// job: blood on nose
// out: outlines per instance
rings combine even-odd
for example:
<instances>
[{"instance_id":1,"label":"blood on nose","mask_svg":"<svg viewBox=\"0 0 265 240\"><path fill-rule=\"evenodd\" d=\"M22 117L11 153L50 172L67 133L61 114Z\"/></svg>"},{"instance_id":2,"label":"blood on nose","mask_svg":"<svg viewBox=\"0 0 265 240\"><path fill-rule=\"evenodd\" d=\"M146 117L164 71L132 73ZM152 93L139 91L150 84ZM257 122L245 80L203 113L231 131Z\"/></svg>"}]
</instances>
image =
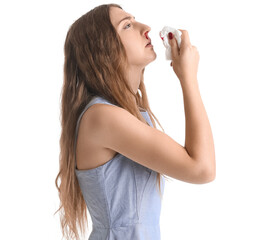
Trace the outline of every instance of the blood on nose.
<instances>
[{"instance_id":1,"label":"blood on nose","mask_svg":"<svg viewBox=\"0 0 265 240\"><path fill-rule=\"evenodd\" d=\"M148 31L144 33L146 34L145 35L147 39L149 39L148 35Z\"/></svg>"}]
</instances>

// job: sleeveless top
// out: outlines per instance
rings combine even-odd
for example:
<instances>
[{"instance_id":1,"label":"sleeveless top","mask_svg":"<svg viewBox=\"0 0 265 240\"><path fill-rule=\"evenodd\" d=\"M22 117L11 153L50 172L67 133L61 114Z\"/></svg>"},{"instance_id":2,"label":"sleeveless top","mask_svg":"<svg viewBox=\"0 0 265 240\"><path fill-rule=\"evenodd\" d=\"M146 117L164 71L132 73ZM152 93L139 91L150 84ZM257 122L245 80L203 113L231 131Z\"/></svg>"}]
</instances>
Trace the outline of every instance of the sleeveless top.
<instances>
[{"instance_id":1,"label":"sleeveless top","mask_svg":"<svg viewBox=\"0 0 265 240\"><path fill-rule=\"evenodd\" d=\"M75 171L83 197L85 201L92 220L92 230L88 240L160 240L160 221L161 201L158 187L156 183L157 172L133 161L118 152L114 157L104 164L95 168L86 170L78 170L75 162ZM78 133L79 124L82 116L89 107L96 103L114 105L102 97L94 96L81 113L77 122L75 141L75 150ZM147 111L141 113L151 127L153 127L152 123ZM161 174L161 197L163 197L165 180Z\"/></svg>"}]
</instances>

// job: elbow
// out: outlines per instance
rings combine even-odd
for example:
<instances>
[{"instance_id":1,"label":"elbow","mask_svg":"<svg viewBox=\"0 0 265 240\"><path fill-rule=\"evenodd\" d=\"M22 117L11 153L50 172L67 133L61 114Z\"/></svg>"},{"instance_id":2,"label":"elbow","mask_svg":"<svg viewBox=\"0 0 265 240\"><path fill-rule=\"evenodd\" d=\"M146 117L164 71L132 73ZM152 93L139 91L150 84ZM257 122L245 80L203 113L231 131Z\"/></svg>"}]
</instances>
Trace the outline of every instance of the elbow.
<instances>
[{"instance_id":1,"label":"elbow","mask_svg":"<svg viewBox=\"0 0 265 240\"><path fill-rule=\"evenodd\" d=\"M209 183L214 181L216 177L216 169L214 165L213 167L209 168L210 167L205 167L201 172L201 183Z\"/></svg>"},{"instance_id":2,"label":"elbow","mask_svg":"<svg viewBox=\"0 0 265 240\"><path fill-rule=\"evenodd\" d=\"M216 176L215 172L210 172L212 173L209 173L205 176L204 181L204 183L209 183L214 181L216 177Z\"/></svg>"}]
</instances>

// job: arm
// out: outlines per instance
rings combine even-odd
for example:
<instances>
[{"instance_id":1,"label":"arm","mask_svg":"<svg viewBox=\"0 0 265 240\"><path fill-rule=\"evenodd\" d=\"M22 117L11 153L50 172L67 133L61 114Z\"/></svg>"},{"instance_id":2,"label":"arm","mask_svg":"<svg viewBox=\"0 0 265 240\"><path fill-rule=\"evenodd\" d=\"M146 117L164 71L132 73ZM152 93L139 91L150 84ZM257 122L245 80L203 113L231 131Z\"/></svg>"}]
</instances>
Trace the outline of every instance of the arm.
<instances>
[{"instance_id":1,"label":"arm","mask_svg":"<svg viewBox=\"0 0 265 240\"><path fill-rule=\"evenodd\" d=\"M163 132L144 123L139 120L125 109L115 106L103 104L95 104L87 110L87 116L85 119L86 126L89 130L89 137L98 146L111 149L142 165L173 178L187 182L200 184L208 182L209 178L202 171L201 162L191 158L186 149Z\"/></svg>"},{"instance_id":2,"label":"arm","mask_svg":"<svg viewBox=\"0 0 265 240\"><path fill-rule=\"evenodd\" d=\"M171 47L172 59L171 65L175 73L180 81L183 93L184 104L186 123L186 127L185 148L189 154L196 162L200 163L202 175L211 182L215 177L216 168L215 163L215 153L212 133L210 124L200 95L197 77L199 58L199 54L197 48L191 45L188 31L179 29L182 33L181 38L181 45L179 46L175 37L169 33L169 43Z\"/></svg>"},{"instance_id":3,"label":"arm","mask_svg":"<svg viewBox=\"0 0 265 240\"><path fill-rule=\"evenodd\" d=\"M183 96L186 122L186 127L185 148L189 154L195 161L200 162L202 174L210 181L214 180L215 176L216 169L215 160L215 154L213 138L211 128L204 105L201 98L197 81L192 84L188 84L188 81L182 83Z\"/></svg>"}]
</instances>

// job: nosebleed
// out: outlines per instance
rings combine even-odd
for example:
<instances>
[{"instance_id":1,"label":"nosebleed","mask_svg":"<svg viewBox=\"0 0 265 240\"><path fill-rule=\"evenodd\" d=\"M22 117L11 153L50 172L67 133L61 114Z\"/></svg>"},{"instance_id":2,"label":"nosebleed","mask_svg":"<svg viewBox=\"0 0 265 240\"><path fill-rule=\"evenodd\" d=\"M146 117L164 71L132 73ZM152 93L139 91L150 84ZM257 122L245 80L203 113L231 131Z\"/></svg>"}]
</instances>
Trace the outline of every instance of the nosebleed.
<instances>
[{"instance_id":1,"label":"nosebleed","mask_svg":"<svg viewBox=\"0 0 265 240\"><path fill-rule=\"evenodd\" d=\"M166 56L166 60L172 60L171 49L169 42L168 35L169 32L171 32L175 37L177 41L178 45L179 48L181 43L181 38L182 32L177 29L171 28L173 27L166 26L159 32L160 38L161 38L166 49L165 56Z\"/></svg>"}]
</instances>

